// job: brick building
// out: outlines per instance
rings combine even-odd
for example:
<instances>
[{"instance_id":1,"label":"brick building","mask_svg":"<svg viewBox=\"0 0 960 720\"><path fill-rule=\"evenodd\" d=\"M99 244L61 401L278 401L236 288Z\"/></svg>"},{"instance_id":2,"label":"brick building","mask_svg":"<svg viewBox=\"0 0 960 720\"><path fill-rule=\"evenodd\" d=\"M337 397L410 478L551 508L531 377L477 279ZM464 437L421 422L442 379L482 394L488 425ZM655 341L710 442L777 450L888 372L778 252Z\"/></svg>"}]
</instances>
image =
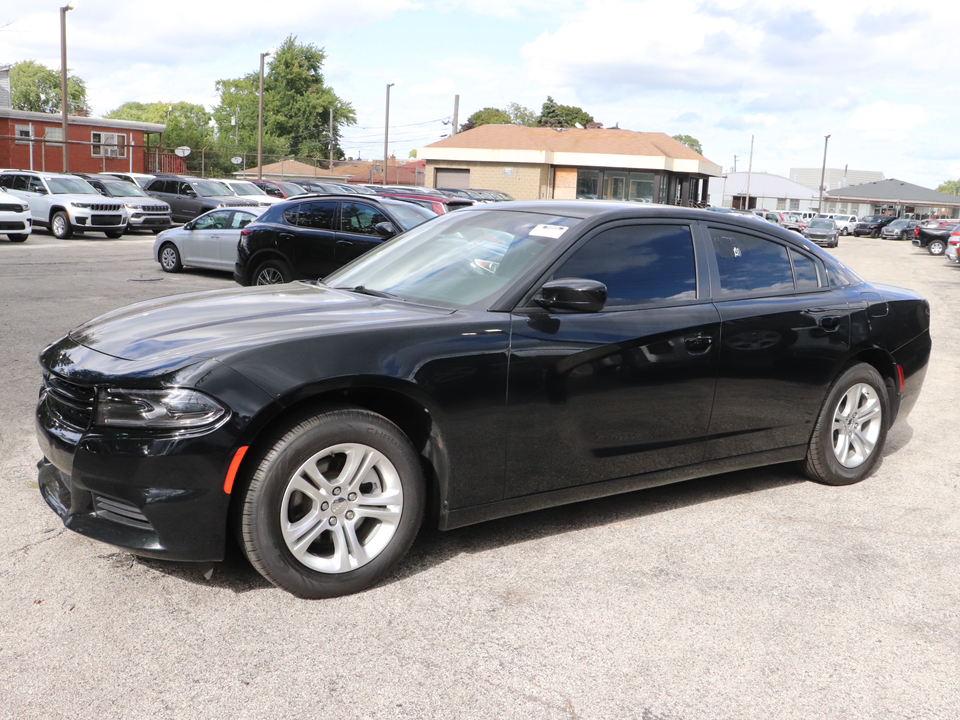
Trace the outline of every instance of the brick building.
<instances>
[{"instance_id":1,"label":"brick building","mask_svg":"<svg viewBox=\"0 0 960 720\"><path fill-rule=\"evenodd\" d=\"M111 171L150 172L169 157L158 154L165 125L90 117L68 116L69 171L94 173ZM0 168L23 169L52 172L63 172L62 124L61 116L0 107Z\"/></svg>"},{"instance_id":2,"label":"brick building","mask_svg":"<svg viewBox=\"0 0 960 720\"><path fill-rule=\"evenodd\" d=\"M418 150L418 158L426 161L426 185L430 187L482 188L503 191L520 200L541 199L613 199L689 206L707 202L709 178L722 176L722 168L664 133L631 131L617 128L561 129L490 124L480 126L444 139Z\"/></svg>"}]
</instances>

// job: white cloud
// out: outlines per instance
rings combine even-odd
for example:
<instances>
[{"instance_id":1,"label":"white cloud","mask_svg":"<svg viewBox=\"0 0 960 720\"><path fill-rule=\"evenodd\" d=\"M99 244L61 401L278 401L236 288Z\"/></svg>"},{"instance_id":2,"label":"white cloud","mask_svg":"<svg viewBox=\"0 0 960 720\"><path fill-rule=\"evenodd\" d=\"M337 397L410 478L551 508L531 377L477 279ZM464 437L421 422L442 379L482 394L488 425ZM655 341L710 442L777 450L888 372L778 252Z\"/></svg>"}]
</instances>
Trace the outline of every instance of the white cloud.
<instances>
[{"instance_id":1,"label":"white cloud","mask_svg":"<svg viewBox=\"0 0 960 720\"><path fill-rule=\"evenodd\" d=\"M440 78L430 83L424 84L415 84L410 87L410 94L416 96L436 96L440 95L447 96L453 96L456 91L456 84L449 78Z\"/></svg>"}]
</instances>

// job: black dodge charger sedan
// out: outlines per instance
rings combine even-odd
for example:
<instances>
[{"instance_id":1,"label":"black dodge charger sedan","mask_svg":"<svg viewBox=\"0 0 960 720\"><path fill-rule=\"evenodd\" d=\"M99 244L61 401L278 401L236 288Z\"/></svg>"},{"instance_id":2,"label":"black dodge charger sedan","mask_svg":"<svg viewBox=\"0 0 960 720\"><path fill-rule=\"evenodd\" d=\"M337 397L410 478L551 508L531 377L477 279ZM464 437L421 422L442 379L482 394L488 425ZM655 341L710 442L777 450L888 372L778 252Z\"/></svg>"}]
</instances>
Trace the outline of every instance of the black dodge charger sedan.
<instances>
[{"instance_id":1,"label":"black dodge charger sedan","mask_svg":"<svg viewBox=\"0 0 960 720\"><path fill-rule=\"evenodd\" d=\"M432 220L389 241L319 281L173 296L122 308L79 327L42 351L43 385L36 413L41 494L69 529L142 555L176 560L219 561L232 537L268 580L301 597L328 597L360 591L384 576L405 554L425 519L443 530L522 512L724 472L792 461L815 481L838 486L864 479L881 457L887 430L916 403L930 355L929 303L909 290L870 284L798 234L752 220L691 209L603 202L547 201L478 206Z\"/></svg>"}]
</instances>

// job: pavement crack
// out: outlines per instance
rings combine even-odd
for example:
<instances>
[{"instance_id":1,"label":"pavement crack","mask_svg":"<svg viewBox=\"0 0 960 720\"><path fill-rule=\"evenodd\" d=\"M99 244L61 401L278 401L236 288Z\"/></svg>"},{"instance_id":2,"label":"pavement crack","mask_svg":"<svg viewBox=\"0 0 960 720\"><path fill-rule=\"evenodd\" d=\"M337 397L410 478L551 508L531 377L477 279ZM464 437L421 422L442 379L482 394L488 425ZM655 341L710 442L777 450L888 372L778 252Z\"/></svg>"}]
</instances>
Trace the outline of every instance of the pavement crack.
<instances>
[{"instance_id":1,"label":"pavement crack","mask_svg":"<svg viewBox=\"0 0 960 720\"><path fill-rule=\"evenodd\" d=\"M58 530L54 531L54 533L42 539L27 544L7 553L8 556L12 556L19 553L24 552L34 547L38 546L56 538L66 532L66 528L61 528Z\"/></svg>"}]
</instances>

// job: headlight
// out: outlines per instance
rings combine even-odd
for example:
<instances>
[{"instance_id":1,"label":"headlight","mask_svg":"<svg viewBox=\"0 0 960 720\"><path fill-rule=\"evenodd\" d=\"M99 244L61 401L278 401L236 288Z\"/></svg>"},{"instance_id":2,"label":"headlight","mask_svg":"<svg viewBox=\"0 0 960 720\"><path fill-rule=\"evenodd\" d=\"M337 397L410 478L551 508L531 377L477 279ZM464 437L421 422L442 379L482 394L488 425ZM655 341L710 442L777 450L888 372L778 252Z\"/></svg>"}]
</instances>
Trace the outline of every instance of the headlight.
<instances>
[{"instance_id":1,"label":"headlight","mask_svg":"<svg viewBox=\"0 0 960 720\"><path fill-rule=\"evenodd\" d=\"M229 411L212 398L196 390L180 388L164 390L133 390L110 388L98 390L95 423L103 426L154 429L195 429L209 427L225 417Z\"/></svg>"},{"instance_id":2,"label":"headlight","mask_svg":"<svg viewBox=\"0 0 960 720\"><path fill-rule=\"evenodd\" d=\"M90 203L71 201L69 204L74 207L79 208L89 208L93 205Z\"/></svg>"},{"instance_id":3,"label":"headlight","mask_svg":"<svg viewBox=\"0 0 960 720\"><path fill-rule=\"evenodd\" d=\"M127 204L126 203L125 207L132 210L139 210L143 209L143 205Z\"/></svg>"}]
</instances>

